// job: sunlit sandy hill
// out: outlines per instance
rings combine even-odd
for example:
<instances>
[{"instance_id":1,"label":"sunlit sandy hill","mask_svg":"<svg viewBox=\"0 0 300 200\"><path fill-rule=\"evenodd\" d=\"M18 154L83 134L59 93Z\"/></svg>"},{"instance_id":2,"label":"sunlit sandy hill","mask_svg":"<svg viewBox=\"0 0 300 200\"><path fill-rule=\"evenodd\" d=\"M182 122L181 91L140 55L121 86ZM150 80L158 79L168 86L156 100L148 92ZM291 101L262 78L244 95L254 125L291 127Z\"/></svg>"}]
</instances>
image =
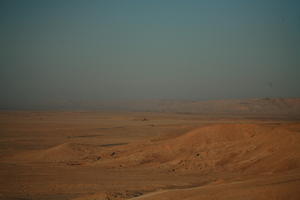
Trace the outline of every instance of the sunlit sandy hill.
<instances>
[{"instance_id":1,"label":"sunlit sandy hill","mask_svg":"<svg viewBox=\"0 0 300 200\"><path fill-rule=\"evenodd\" d=\"M1 148L0 183L0 199L49 200L76 200L165 199L175 200L222 199L242 200L247 199L300 199L300 142L299 99L256 99L254 100L240 100L193 102L164 102L158 101L149 106L159 105L156 112L130 112L125 110L121 112L111 111L0 111ZM141 110L147 106L147 100L136 105ZM121 105L130 110L128 104Z\"/></svg>"}]
</instances>

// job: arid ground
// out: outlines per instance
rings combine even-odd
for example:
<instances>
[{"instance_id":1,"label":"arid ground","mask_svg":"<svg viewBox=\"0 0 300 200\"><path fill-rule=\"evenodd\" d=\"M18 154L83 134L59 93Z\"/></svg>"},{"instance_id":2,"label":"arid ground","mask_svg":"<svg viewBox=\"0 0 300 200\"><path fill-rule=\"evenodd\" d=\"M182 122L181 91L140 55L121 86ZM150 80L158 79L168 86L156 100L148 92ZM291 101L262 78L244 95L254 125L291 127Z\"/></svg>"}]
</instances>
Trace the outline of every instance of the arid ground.
<instances>
[{"instance_id":1,"label":"arid ground","mask_svg":"<svg viewBox=\"0 0 300 200\"><path fill-rule=\"evenodd\" d=\"M193 0L47 0L0 0L0 200L300 200L300 0L237 0L233 1Z\"/></svg>"},{"instance_id":2,"label":"arid ground","mask_svg":"<svg viewBox=\"0 0 300 200\"><path fill-rule=\"evenodd\" d=\"M228 199L232 200L269 199L296 200L300 199L300 118L277 117L272 119L272 115L263 118L224 115L187 114L152 112L107 112L25 111L0 111L0 200L105 200L126 199L169 200Z\"/></svg>"}]
</instances>

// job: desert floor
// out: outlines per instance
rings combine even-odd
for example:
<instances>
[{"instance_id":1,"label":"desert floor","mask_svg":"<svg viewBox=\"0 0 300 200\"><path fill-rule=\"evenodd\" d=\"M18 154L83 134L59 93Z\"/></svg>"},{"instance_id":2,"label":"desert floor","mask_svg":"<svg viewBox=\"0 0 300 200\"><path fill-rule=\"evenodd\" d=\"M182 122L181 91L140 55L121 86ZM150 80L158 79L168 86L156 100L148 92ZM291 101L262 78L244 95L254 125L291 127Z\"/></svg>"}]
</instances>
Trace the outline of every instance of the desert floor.
<instances>
[{"instance_id":1,"label":"desert floor","mask_svg":"<svg viewBox=\"0 0 300 200\"><path fill-rule=\"evenodd\" d=\"M0 200L59 200L72 199L76 200L153 199L183 200L214 199L246 200L253 199L300 199L300 121L285 118L279 119L253 117L249 118L240 116L217 116L137 112L133 113L93 112L31 112L27 111L9 112L1 111L0 119Z\"/></svg>"}]
</instances>

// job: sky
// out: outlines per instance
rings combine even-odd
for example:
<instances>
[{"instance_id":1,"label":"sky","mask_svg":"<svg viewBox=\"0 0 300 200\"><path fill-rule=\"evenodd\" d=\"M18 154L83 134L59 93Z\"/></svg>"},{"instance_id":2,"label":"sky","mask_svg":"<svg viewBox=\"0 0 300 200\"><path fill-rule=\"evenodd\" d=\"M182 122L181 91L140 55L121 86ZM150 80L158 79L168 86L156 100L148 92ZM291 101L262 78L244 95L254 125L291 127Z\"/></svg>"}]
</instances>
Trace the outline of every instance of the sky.
<instances>
[{"instance_id":1,"label":"sky","mask_svg":"<svg viewBox=\"0 0 300 200\"><path fill-rule=\"evenodd\" d=\"M300 1L296 0L176 0L91 0L87 1L79 0L0 0L0 108L11 108L56 102L77 101L125 100L148 99L173 99L196 100L283 97L300 97Z\"/></svg>"}]
</instances>

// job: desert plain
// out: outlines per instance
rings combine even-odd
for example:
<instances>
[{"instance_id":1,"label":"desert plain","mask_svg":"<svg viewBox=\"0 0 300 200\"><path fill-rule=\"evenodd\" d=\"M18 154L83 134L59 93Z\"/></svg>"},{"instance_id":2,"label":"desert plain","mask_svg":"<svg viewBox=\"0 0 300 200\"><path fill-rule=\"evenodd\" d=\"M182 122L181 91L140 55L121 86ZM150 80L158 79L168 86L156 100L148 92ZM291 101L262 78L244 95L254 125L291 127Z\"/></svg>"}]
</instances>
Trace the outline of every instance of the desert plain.
<instances>
[{"instance_id":1,"label":"desert plain","mask_svg":"<svg viewBox=\"0 0 300 200\"><path fill-rule=\"evenodd\" d=\"M292 116L277 114L264 115L255 112L250 115L236 114L232 115L228 112L221 114L186 113L170 112L84 111L0 111L0 200L112 200L129 199L152 200L202 200L221 199L240 200L269 199L296 200L300 199L300 119L297 113Z\"/></svg>"}]
</instances>

